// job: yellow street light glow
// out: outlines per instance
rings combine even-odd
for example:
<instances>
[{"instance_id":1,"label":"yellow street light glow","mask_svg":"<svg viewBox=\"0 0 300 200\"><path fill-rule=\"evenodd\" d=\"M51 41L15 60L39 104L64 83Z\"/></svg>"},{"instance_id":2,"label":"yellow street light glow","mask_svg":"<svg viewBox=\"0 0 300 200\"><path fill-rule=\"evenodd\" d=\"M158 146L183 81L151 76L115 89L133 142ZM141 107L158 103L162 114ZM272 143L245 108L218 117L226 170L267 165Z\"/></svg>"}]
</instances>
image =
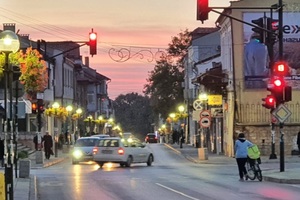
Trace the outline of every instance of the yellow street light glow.
<instances>
[{"instance_id":1,"label":"yellow street light glow","mask_svg":"<svg viewBox=\"0 0 300 200\"><path fill-rule=\"evenodd\" d=\"M52 107L56 109L60 107L60 106L58 102L54 102L52 105Z\"/></svg>"}]
</instances>

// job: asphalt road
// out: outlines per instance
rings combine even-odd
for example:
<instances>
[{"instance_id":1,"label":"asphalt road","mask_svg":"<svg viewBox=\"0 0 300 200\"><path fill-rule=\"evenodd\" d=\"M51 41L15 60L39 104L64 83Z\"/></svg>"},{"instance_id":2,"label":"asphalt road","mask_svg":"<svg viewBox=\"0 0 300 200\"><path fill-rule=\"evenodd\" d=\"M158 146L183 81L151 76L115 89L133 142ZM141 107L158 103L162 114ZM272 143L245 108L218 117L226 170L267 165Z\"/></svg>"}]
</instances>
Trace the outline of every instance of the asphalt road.
<instances>
[{"instance_id":1,"label":"asphalt road","mask_svg":"<svg viewBox=\"0 0 300 200\"><path fill-rule=\"evenodd\" d=\"M32 173L36 174L38 187L38 197L42 200L80 200L87 199L91 200L95 199L116 200L169 200L222 200L226 199L235 200L272 200L294 200L299 199L300 193L299 185L252 181L242 182L238 182L237 168L235 164L220 165L210 164L196 164L189 161L182 156L167 148L162 144L149 144L154 151L155 159L153 166L149 167L145 164L134 164L129 168L122 168L115 164L110 165L106 164L102 170L93 162L72 165L71 160L67 160L59 164L46 168L33 170Z\"/></svg>"}]
</instances>

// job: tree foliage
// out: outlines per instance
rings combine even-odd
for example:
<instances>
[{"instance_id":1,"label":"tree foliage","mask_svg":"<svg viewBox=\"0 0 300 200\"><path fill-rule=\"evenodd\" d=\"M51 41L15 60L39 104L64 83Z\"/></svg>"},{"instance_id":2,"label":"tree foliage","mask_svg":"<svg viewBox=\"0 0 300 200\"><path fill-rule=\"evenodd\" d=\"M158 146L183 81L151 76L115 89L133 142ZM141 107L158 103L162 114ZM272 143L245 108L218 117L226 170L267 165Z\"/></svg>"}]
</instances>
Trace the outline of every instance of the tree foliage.
<instances>
[{"instance_id":1,"label":"tree foliage","mask_svg":"<svg viewBox=\"0 0 300 200\"><path fill-rule=\"evenodd\" d=\"M38 92L43 92L47 86L48 82L48 72L46 64L46 62L40 58L42 58L42 55L36 50L35 50L30 47L28 48L27 48L25 53L21 50L18 52L9 54L9 61L11 65L19 66L21 74L19 78L20 82L20 83L24 85L25 91L29 96L30 98L30 95L34 95ZM3 71L5 64L5 54L0 54L0 78L3 77Z\"/></svg>"},{"instance_id":2,"label":"tree foliage","mask_svg":"<svg viewBox=\"0 0 300 200\"><path fill-rule=\"evenodd\" d=\"M152 123L154 123L153 113L150 105L150 101L149 97L140 95L137 93L129 93L125 95L119 95L113 103L113 105L115 112L115 118L116 122L120 124L124 132L131 132L137 135L143 136L149 132L153 132Z\"/></svg>"},{"instance_id":3,"label":"tree foliage","mask_svg":"<svg viewBox=\"0 0 300 200\"><path fill-rule=\"evenodd\" d=\"M174 37L173 37L168 49L167 48L168 56L163 57L155 64L154 70L150 71L147 80L148 83L144 86L144 93L150 96L151 100L151 105L156 115L160 114L162 118L166 119L170 112L174 111L178 105L183 102L183 92L182 83L184 79L183 67L181 63L182 58L186 55L191 41L190 32L186 30Z\"/></svg>"}]
</instances>

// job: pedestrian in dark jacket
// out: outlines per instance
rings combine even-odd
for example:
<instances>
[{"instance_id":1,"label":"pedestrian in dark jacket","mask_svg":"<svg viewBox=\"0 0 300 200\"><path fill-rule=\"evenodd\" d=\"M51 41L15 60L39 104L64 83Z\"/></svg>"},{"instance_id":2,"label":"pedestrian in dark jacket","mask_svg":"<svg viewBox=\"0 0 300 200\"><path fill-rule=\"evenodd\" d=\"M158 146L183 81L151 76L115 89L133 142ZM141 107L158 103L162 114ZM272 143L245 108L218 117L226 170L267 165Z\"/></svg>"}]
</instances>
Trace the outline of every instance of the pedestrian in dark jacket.
<instances>
[{"instance_id":1,"label":"pedestrian in dark jacket","mask_svg":"<svg viewBox=\"0 0 300 200\"><path fill-rule=\"evenodd\" d=\"M248 158L248 147L250 147L254 145L249 141L245 139L245 137L244 133L240 133L238 136L238 138L235 142L235 157L237 162L240 179L240 181L244 181L244 175L247 180L247 172L245 166L246 163Z\"/></svg>"},{"instance_id":2,"label":"pedestrian in dark jacket","mask_svg":"<svg viewBox=\"0 0 300 200\"><path fill-rule=\"evenodd\" d=\"M50 159L50 155L53 154L52 147L53 147L53 143L52 136L48 134L50 133L48 132L47 131L43 138L44 147L45 155L46 159Z\"/></svg>"}]
</instances>

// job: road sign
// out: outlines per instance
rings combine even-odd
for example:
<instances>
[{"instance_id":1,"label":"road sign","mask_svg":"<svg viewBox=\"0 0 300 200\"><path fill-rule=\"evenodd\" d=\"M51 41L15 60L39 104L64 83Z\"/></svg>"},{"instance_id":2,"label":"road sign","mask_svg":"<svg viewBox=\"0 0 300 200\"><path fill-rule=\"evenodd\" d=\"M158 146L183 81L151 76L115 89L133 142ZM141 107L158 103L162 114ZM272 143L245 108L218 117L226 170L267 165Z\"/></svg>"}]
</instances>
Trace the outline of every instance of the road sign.
<instances>
[{"instance_id":1,"label":"road sign","mask_svg":"<svg viewBox=\"0 0 300 200\"><path fill-rule=\"evenodd\" d=\"M194 101L193 104L193 108L196 110L202 110L203 108L202 109L202 104L201 100L198 100L198 99Z\"/></svg>"},{"instance_id":2,"label":"road sign","mask_svg":"<svg viewBox=\"0 0 300 200\"><path fill-rule=\"evenodd\" d=\"M292 114L290 110L283 104L280 104L272 113L272 115L276 117L278 121L282 123L286 121L291 115Z\"/></svg>"},{"instance_id":3,"label":"road sign","mask_svg":"<svg viewBox=\"0 0 300 200\"><path fill-rule=\"evenodd\" d=\"M199 123L201 127L205 128L209 127L211 123L211 119L208 117L204 117L200 118L200 119Z\"/></svg>"},{"instance_id":4,"label":"road sign","mask_svg":"<svg viewBox=\"0 0 300 200\"><path fill-rule=\"evenodd\" d=\"M222 105L223 101L222 100L222 95L208 95L208 105Z\"/></svg>"},{"instance_id":5,"label":"road sign","mask_svg":"<svg viewBox=\"0 0 300 200\"><path fill-rule=\"evenodd\" d=\"M210 118L211 116L210 111L208 110L203 110L200 114L200 118L205 117L206 117Z\"/></svg>"}]
</instances>

